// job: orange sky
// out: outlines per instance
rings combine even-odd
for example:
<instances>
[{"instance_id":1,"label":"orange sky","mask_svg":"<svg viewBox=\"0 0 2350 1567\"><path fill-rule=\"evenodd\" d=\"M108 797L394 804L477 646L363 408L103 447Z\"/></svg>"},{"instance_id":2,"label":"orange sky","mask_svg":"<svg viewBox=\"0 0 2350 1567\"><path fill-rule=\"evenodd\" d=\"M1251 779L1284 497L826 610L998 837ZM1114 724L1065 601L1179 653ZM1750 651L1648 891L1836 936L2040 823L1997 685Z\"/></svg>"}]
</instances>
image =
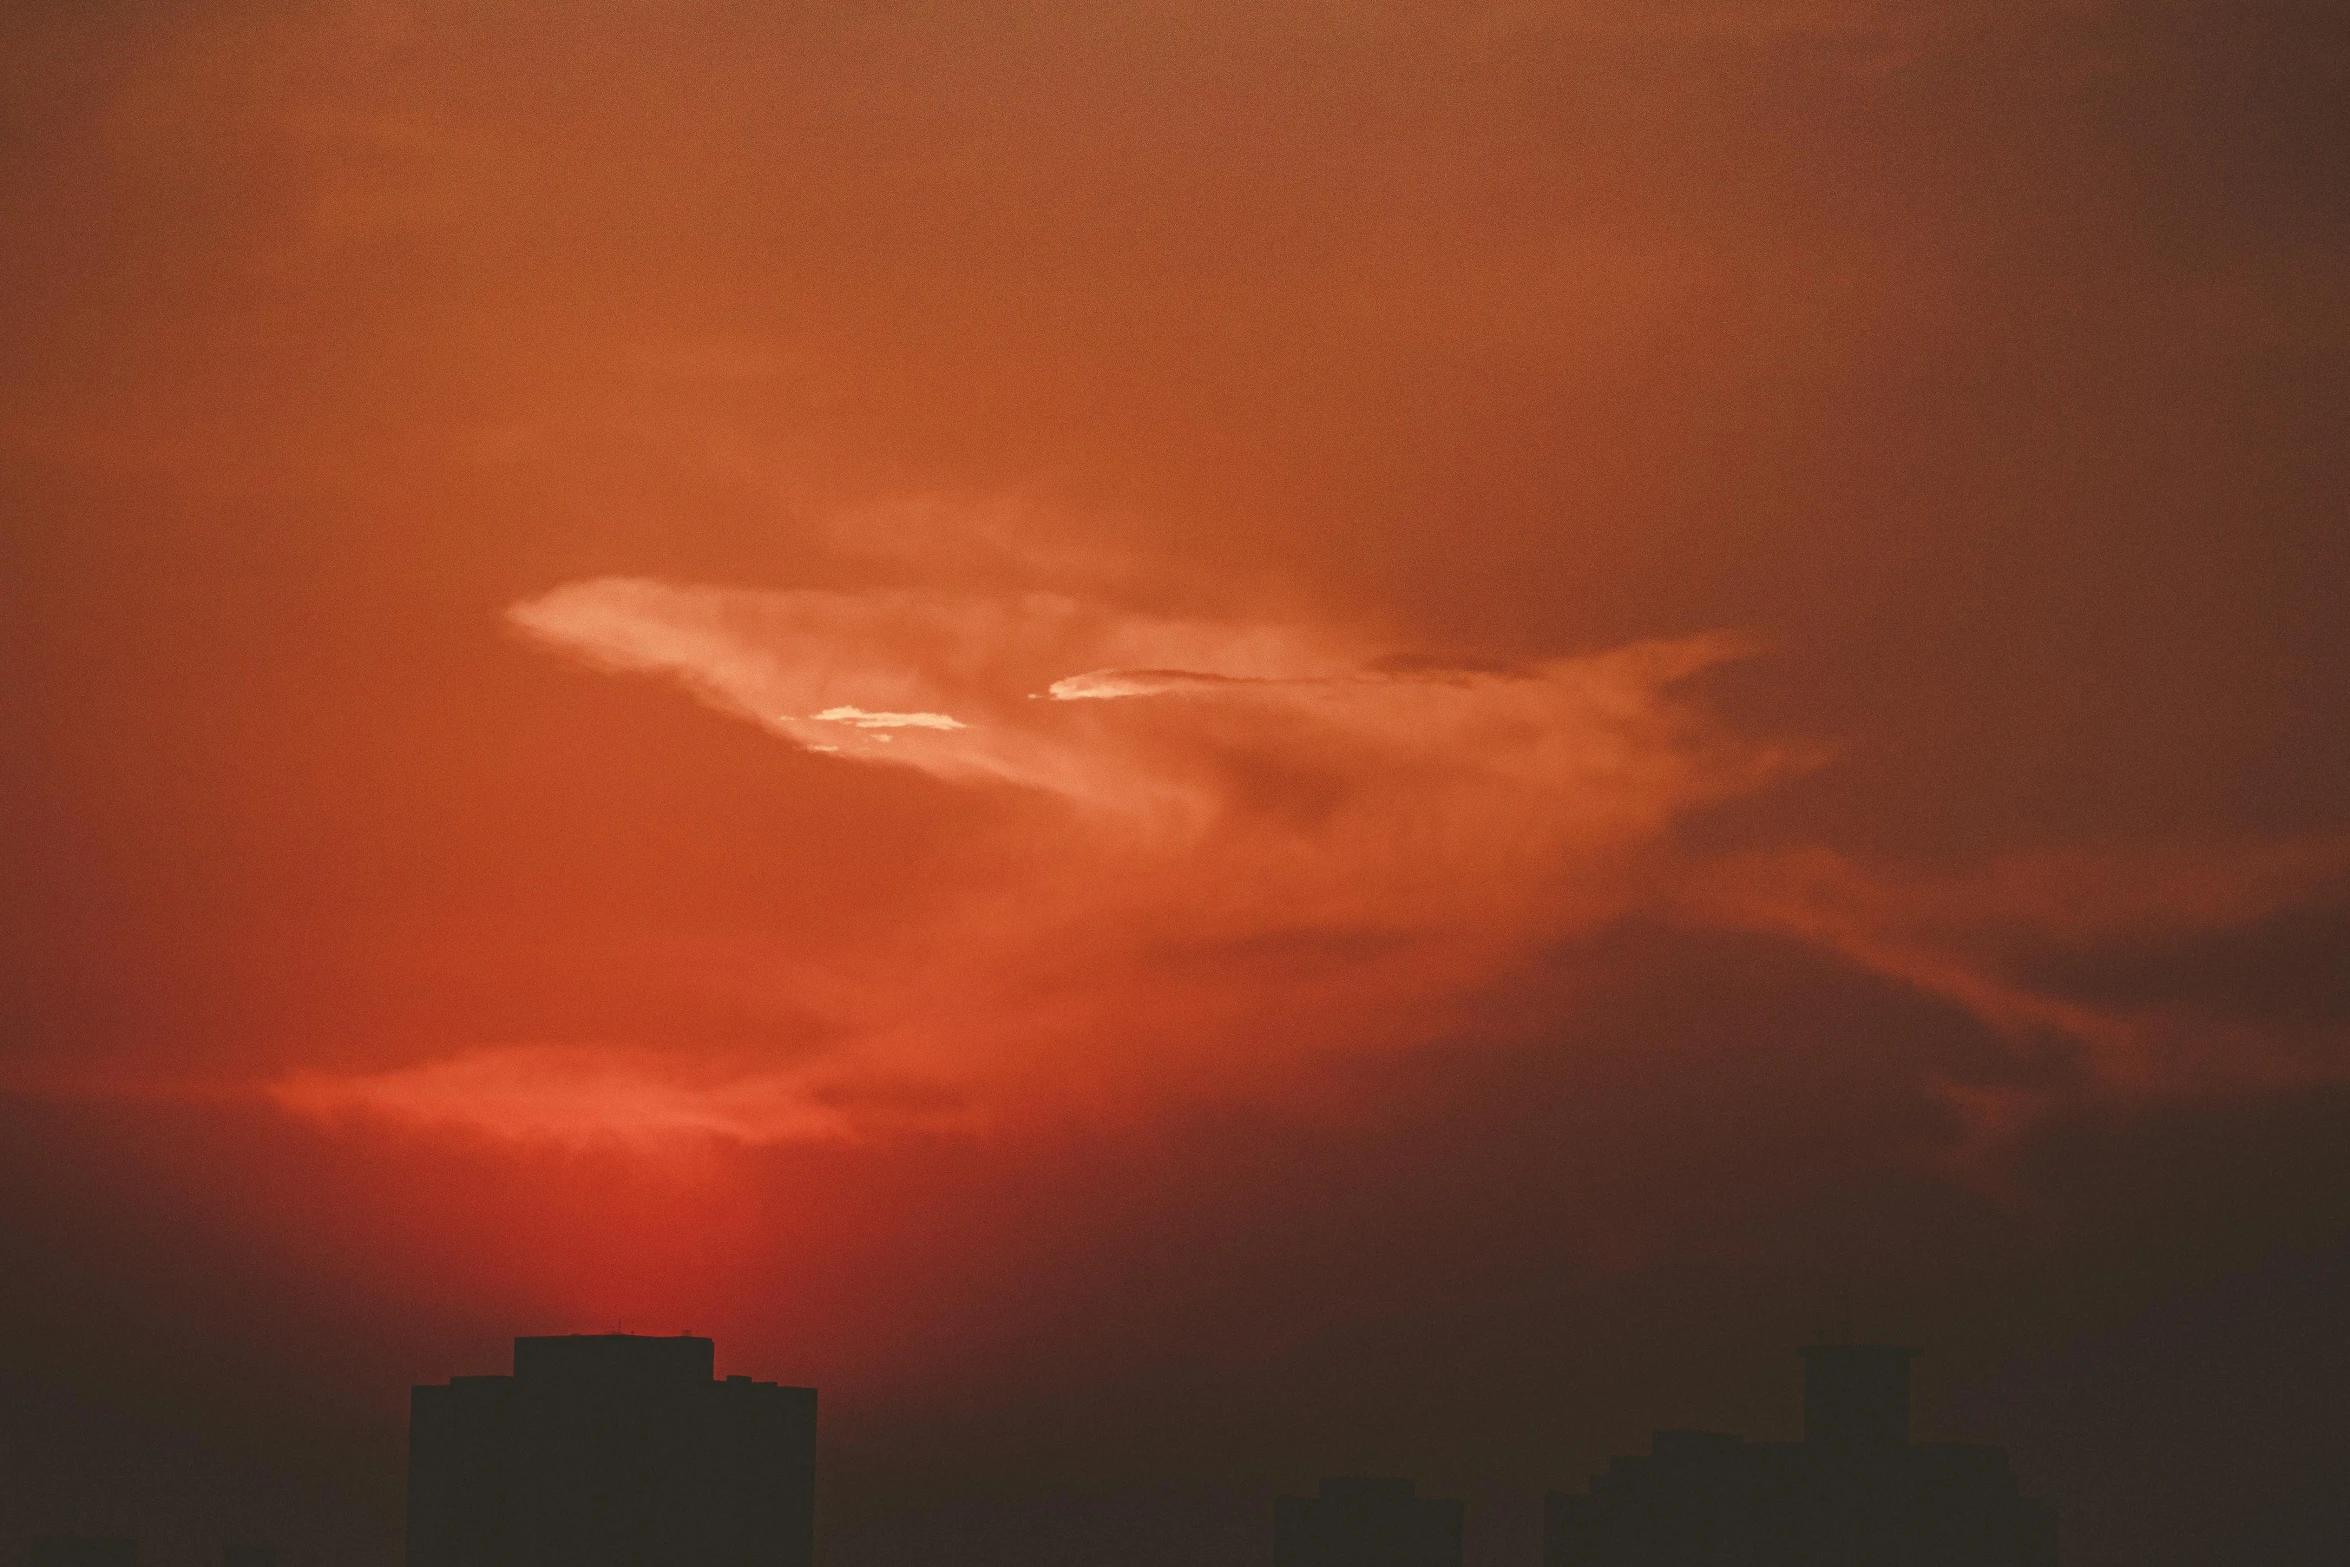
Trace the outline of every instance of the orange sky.
<instances>
[{"instance_id":1,"label":"orange sky","mask_svg":"<svg viewBox=\"0 0 2350 1567\"><path fill-rule=\"evenodd\" d=\"M592 1325L712 1330L729 1365L825 1387L836 1560L922 1560L898 1504L1296 1484L1335 1466L1398 1466L1495 1499L1491 1567L1510 1561L1512 1502L1671 1422L1771 1428L1785 1348L1840 1313L1933 1345L1927 1410L2016 1449L2091 1563L2194 1561L2250 1525L2175 1499L2209 1454L2135 1451L2098 1420L2293 1430L2327 1282L2349 1265L2350 650L2343 407L2350 406L2350 56L2326 5L2185 0L1506 0L307 4L19 5L1 22L0 629L7 646L0 1232L30 1285L0 1309L10 1442L119 1455L0 1496L58 1519L124 1495L168 1560L232 1525L387 1561L405 1383L495 1367L506 1336ZM2169 1413L2146 1383L2260 1321L2277 1347Z\"/></svg>"}]
</instances>

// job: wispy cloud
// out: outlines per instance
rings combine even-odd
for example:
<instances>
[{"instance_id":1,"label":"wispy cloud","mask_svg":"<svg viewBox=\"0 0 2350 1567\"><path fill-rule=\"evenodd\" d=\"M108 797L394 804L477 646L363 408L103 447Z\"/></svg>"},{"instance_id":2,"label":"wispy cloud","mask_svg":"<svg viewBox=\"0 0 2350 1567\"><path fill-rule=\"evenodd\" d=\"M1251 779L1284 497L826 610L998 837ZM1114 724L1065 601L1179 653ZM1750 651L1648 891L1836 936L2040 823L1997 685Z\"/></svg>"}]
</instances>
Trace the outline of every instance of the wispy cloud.
<instances>
[{"instance_id":1,"label":"wispy cloud","mask_svg":"<svg viewBox=\"0 0 2350 1567\"><path fill-rule=\"evenodd\" d=\"M787 1065L675 1061L652 1049L501 1047L385 1074L295 1077L276 1090L287 1107L319 1116L354 1110L534 1137L712 1135L752 1141L849 1135L898 1117L891 1085L920 1082L958 1108L1123 1096L1155 1084L1267 1082L1322 1053L1410 1046L1456 1027L1478 991L1545 949L1630 918L1787 938L1962 1009L2024 1061L2057 1048L2072 1061L2060 1090L2019 1067L2013 1081L1945 1084L1962 1113L2012 1130L2032 1095L2056 1091L2142 1093L2319 1070L2228 1023L2072 993L2035 977L2032 956L2162 931L2228 928L2304 902L2350 875L2350 845L2339 841L2028 856L1933 872L1870 864L1820 846L1708 856L1683 847L1674 826L1687 811L1765 788L1823 760L1818 751L1739 735L1679 690L1687 677L1751 650L1724 634L1651 642L1504 669L1456 668L1339 628L1152 616L1068 597L748 590L612 578L572 584L513 607L512 623L543 646L600 668L660 676L786 742L855 763L916 771L945 787L1015 790L1046 812L985 879L960 887L852 954L816 961L778 947L761 965L778 1008L825 1010L826 1048Z\"/></svg>"},{"instance_id":2,"label":"wispy cloud","mask_svg":"<svg viewBox=\"0 0 2350 1567\"><path fill-rule=\"evenodd\" d=\"M1142 1082L1277 1074L1312 1053L1408 1043L1442 1027L1466 992L1543 945L1619 917L1645 900L1677 813L1762 786L1811 760L1797 750L1739 739L1674 692L1681 680L1747 649L1719 635L1648 643L1506 670L1456 668L1405 658L1363 634L1325 627L1151 616L1068 597L734 590L631 579L576 583L514 607L511 621L536 642L597 667L668 677L717 710L847 762L911 770L949 787L1013 789L1047 812L1036 839L1007 849L1002 868L820 973L779 949L770 971L779 998L833 997L827 1053L785 1075L750 1067L695 1088L598 1047L575 1069L541 1046L365 1078L303 1078L280 1097L313 1114L344 1104L414 1119L468 1121L534 1135L592 1124L604 1106L628 1136L655 1126L747 1137L800 1136L861 1121L836 1105L876 1082L946 1083L987 1101L1126 1093ZM642 1106L613 1085L632 1072L647 1083ZM546 1106L532 1108L525 1084L550 1073Z\"/></svg>"},{"instance_id":3,"label":"wispy cloud","mask_svg":"<svg viewBox=\"0 0 2350 1567\"><path fill-rule=\"evenodd\" d=\"M2331 835L2279 841L2016 853L1958 871L1871 865L1821 847L1731 856L1702 865L1690 883L1685 916L1701 923L1793 936L1863 968L1956 1003L2004 1036L2037 1043L2057 1041L2082 1053L2086 1072L2105 1088L2155 1093L2262 1084L2329 1074L2306 1053L2218 1013L2177 1005L2130 1005L2077 993L2049 979L2049 954L2094 952L2146 941L2227 931L2338 895L2350 880L2350 838ZM2350 1050L2331 1074L2350 1079Z\"/></svg>"},{"instance_id":4,"label":"wispy cloud","mask_svg":"<svg viewBox=\"0 0 2350 1567\"><path fill-rule=\"evenodd\" d=\"M842 705L811 715L810 721L845 724L861 729L921 728L952 731L969 727L948 715L924 712L871 712L849 705ZM786 722L790 715L779 715Z\"/></svg>"}]
</instances>

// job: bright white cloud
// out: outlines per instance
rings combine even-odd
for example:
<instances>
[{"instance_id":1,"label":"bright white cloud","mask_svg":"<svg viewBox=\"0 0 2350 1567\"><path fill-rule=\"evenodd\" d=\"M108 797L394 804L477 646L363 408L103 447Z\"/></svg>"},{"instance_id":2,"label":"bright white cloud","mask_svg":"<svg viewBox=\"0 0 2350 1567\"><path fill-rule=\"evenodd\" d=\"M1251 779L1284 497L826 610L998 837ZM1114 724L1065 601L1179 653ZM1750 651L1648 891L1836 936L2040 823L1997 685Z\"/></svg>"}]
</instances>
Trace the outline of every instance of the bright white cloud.
<instances>
[{"instance_id":1,"label":"bright white cloud","mask_svg":"<svg viewBox=\"0 0 2350 1567\"><path fill-rule=\"evenodd\" d=\"M1235 677L1209 675L1191 671L1169 670L1121 670L1105 669L1067 677L1053 682L1045 694L1055 701L1112 700L1191 691L1210 691L1235 683Z\"/></svg>"},{"instance_id":2,"label":"bright white cloud","mask_svg":"<svg viewBox=\"0 0 2350 1567\"><path fill-rule=\"evenodd\" d=\"M851 705L842 705L811 715L811 721L847 724L860 729L920 728L951 731L969 727L946 714L922 712L870 712Z\"/></svg>"}]
</instances>

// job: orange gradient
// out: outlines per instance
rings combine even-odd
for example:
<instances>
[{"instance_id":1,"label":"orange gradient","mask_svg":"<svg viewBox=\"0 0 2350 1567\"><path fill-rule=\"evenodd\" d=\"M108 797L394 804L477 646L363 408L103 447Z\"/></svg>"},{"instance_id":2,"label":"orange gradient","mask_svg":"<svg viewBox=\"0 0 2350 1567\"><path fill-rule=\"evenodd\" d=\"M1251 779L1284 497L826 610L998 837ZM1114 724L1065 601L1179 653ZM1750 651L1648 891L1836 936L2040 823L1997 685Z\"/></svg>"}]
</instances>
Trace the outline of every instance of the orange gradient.
<instances>
[{"instance_id":1,"label":"orange gradient","mask_svg":"<svg viewBox=\"0 0 2350 1567\"><path fill-rule=\"evenodd\" d=\"M23 1287L0 1293L0 1441L63 1453L28 1410L81 1409L93 1451L300 1468L316 1514L281 1537L328 1560L392 1559L401 1387L488 1369L514 1333L621 1326L711 1332L735 1369L825 1385L843 1564L937 1560L858 1532L920 1499L1300 1483L1342 1467L1536 1491L1667 1421L1759 1430L1778 1394L1734 1378L1848 1311L1949 1350L1947 1388L2035 1389L2043 1458L2101 1498L2094 1567L2257 1538L2150 1521L2204 1486L2185 1459L2102 1470L2087 1346L2208 1367L2236 1324L2322 1298L2348 1188L2350 535L2342 526L2350 312L2340 27L2320 4L1258 1L162 0L134 7L21 4L0 15L0 649L0 1240ZM154 1493L159 1562L268 1533L262 1484L207 1478ZM0 1475L0 1513L70 1489ZM2263 1268L2269 1295L2194 1313Z\"/></svg>"}]
</instances>

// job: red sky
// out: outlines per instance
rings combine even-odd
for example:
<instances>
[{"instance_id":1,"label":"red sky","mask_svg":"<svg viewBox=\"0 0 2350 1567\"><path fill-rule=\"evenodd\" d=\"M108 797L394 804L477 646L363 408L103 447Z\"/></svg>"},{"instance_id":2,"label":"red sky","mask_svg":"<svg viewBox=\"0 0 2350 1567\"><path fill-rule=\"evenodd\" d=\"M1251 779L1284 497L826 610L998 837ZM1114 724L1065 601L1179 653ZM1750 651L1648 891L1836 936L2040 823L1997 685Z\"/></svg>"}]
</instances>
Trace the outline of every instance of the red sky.
<instances>
[{"instance_id":1,"label":"red sky","mask_svg":"<svg viewBox=\"0 0 2350 1567\"><path fill-rule=\"evenodd\" d=\"M2315 1495L2350 1372L2329 1325L2350 1274L2350 651L2343 407L2350 405L2350 55L2331 7L2280 0L1596 0L1592 3L289 4L18 5L0 23L0 461L5 730L0 1043L0 1352L11 1527L138 1527L165 1563L255 1531L340 1562L394 1559L405 1385L499 1366L516 1332L698 1328L732 1368L823 1388L832 1560L1225 1561L1255 1545L1248 1499L1340 1468L1392 1467L1474 1498L1481 1563L1516 1562L1530 1496L1673 1423L1784 1432L1796 1342L1835 1322L1925 1345L1924 1424L2008 1444L2085 1566L2284 1553L2347 1523Z\"/></svg>"}]
</instances>

